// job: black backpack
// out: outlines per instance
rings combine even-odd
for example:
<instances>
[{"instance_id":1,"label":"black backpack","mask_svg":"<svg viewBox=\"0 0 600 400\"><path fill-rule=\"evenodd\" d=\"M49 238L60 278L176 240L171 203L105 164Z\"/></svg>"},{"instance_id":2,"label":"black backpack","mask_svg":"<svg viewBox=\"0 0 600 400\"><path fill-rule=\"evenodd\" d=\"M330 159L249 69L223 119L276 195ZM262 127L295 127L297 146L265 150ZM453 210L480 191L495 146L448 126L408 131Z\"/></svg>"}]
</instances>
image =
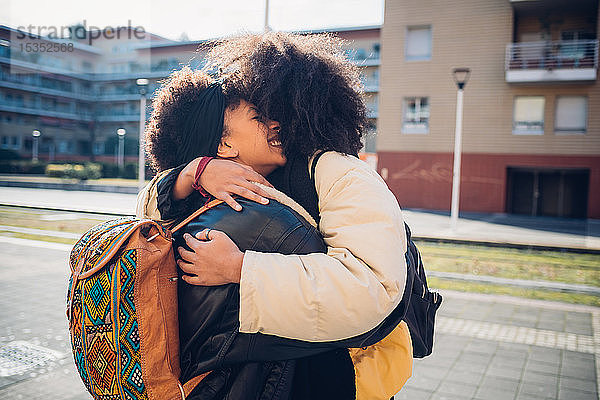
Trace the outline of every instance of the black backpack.
<instances>
[{"instance_id":1,"label":"black backpack","mask_svg":"<svg viewBox=\"0 0 600 400\"><path fill-rule=\"evenodd\" d=\"M442 302L442 297L439 293L430 291L428 286L425 272L419 250L411 239L411 230L405 222L405 227L407 242L407 251L405 255L407 270L407 278L404 295L402 301L409 303L406 309L406 313L403 319L407 324L410 332L413 348L413 357L418 358L426 357L432 353L433 348L435 317L436 313ZM311 168L310 179L313 189L315 186L314 176L318 159L326 152L320 150L313 158Z\"/></svg>"},{"instance_id":2,"label":"black backpack","mask_svg":"<svg viewBox=\"0 0 600 400\"><path fill-rule=\"evenodd\" d=\"M408 325L412 341L413 349L413 356L416 358L422 358L431 354L433 349L435 315L442 302L442 297L439 293L429 290L425 272L419 250L411 239L411 230L405 222L405 228L407 240L407 251L405 255L407 268L407 280L405 290L410 290L409 305L403 319Z\"/></svg>"}]
</instances>

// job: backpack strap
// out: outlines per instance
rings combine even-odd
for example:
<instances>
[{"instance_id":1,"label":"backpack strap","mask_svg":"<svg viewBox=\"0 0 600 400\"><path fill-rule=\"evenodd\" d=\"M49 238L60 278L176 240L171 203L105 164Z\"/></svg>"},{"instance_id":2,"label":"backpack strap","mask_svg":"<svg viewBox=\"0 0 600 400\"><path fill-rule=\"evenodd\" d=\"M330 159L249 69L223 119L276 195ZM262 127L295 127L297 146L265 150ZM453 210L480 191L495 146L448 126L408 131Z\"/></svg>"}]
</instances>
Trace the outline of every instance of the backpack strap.
<instances>
[{"instance_id":1,"label":"backpack strap","mask_svg":"<svg viewBox=\"0 0 600 400\"><path fill-rule=\"evenodd\" d=\"M209 371L194 377L189 380L182 385L180 383L180 388L182 396L182 399L186 399L191 393L206 376L212 372L213 371Z\"/></svg>"},{"instance_id":2,"label":"backpack strap","mask_svg":"<svg viewBox=\"0 0 600 400\"><path fill-rule=\"evenodd\" d=\"M176 225L171 231L173 233L177 231L187 224L192 220L203 213L209 209L214 207L224 202L223 200L214 199L207 203L202 207L194 212L189 216L185 219Z\"/></svg>"},{"instance_id":3,"label":"backpack strap","mask_svg":"<svg viewBox=\"0 0 600 400\"><path fill-rule=\"evenodd\" d=\"M318 150L315 154L312 160L312 163L310 167L310 178L313 185L314 187L315 185L315 176L316 166L319 159L326 151L324 150Z\"/></svg>"}]
</instances>

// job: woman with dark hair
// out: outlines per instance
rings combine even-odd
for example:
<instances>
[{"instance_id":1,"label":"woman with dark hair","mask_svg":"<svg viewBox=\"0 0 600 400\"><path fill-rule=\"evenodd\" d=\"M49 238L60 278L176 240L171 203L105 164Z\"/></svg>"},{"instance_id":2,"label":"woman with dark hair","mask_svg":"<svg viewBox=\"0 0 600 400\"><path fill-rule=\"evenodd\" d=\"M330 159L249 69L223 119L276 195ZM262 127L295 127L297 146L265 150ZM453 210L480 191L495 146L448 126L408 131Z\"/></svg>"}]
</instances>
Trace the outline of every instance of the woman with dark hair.
<instances>
[{"instance_id":1,"label":"woman with dark hair","mask_svg":"<svg viewBox=\"0 0 600 400\"><path fill-rule=\"evenodd\" d=\"M303 206L319 224L319 228L328 246L328 254L297 257L280 257L275 254L239 253L232 245L226 254L212 251L216 243L204 243L206 251L193 262L198 272L191 282L204 285L214 272L232 270L231 276L241 276L242 315L240 322L242 332L262 332L281 336L318 341L320 332L344 338L363 333L381 322L401 300L406 280L406 240L401 211L395 198L381 177L357 156L365 123L365 107L361 95L358 69L344 57L341 40L328 35L304 35L270 32L259 35L248 35L227 39L215 46L208 54L209 66L219 68L241 97L256 107L258 118L279 123L278 142L286 158L285 166L266 176L269 182ZM199 184L210 194L223 178L224 172L207 170L182 174L179 181L190 187L194 176L199 176ZM290 316L284 319L265 306L275 302L312 309L308 319ZM280 282L304 282L307 273L311 278L305 286L295 284L288 287ZM172 194L175 199L183 199L176 191ZM316 154L322 154L315 163Z\"/></svg>"},{"instance_id":2,"label":"woman with dark hair","mask_svg":"<svg viewBox=\"0 0 600 400\"><path fill-rule=\"evenodd\" d=\"M357 71L342 57L339 40L325 36L304 36L271 33L230 39L213 48L209 58L218 61L226 77L223 91L228 97L235 93L240 99L234 109L240 113L225 116L225 126L260 124L265 132L262 139L274 151L285 155L284 166L267 175L277 188L296 200L316 220L327 245L327 253L288 255L249 250L242 252L228 236L214 230L200 232L201 241L187 236L188 250L181 250L180 267L189 274L183 277L186 282L198 285L239 284L239 331L243 334L266 334L318 344L366 335L388 318L402 316L406 267L404 259L406 240L401 214L396 200L380 177L356 157L365 123L364 105L360 96ZM158 215L162 219L178 218L203 202L201 190L222 198L222 193L248 194L225 189L227 182L241 177L222 167L229 161L198 157L189 163L159 175L158 184L150 187L140 203L145 215ZM342 351L334 356L353 363L358 398L385 398L399 389L410 374L411 364L410 339L403 322L374 349ZM171 141L158 138L176 117L164 112L147 131L153 154L172 154L174 150L165 150ZM219 156L240 162L245 160L244 142L233 143L226 127ZM313 374L315 363L307 362L297 370L296 378ZM236 187L256 192L253 182L240 182ZM161 167L189 161L181 158ZM267 188L262 186L260 194L268 197ZM266 167L261 173L270 173Z\"/></svg>"}]
</instances>

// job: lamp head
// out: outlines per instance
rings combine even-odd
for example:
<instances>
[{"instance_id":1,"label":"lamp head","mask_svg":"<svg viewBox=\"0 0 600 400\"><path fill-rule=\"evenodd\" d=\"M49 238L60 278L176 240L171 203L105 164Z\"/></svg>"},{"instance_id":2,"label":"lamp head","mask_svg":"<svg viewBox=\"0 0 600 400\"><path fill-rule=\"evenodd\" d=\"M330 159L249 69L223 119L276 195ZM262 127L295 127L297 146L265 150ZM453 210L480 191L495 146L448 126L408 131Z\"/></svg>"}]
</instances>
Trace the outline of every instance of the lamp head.
<instances>
[{"instance_id":1,"label":"lamp head","mask_svg":"<svg viewBox=\"0 0 600 400\"><path fill-rule=\"evenodd\" d=\"M121 137L125 136L126 132L126 130L122 128L120 128L117 130L117 134L120 138Z\"/></svg>"},{"instance_id":2,"label":"lamp head","mask_svg":"<svg viewBox=\"0 0 600 400\"><path fill-rule=\"evenodd\" d=\"M32 136L37 138L37 137L41 136L41 132L38 130L33 130L32 135Z\"/></svg>"},{"instance_id":3,"label":"lamp head","mask_svg":"<svg viewBox=\"0 0 600 400\"><path fill-rule=\"evenodd\" d=\"M141 78L136 80L136 83L139 88L140 93L143 97L146 94L148 85L149 84L149 80L144 78Z\"/></svg>"},{"instance_id":4,"label":"lamp head","mask_svg":"<svg viewBox=\"0 0 600 400\"><path fill-rule=\"evenodd\" d=\"M459 90L463 90L469 78L470 74L470 69L468 68L455 68L452 72L454 80Z\"/></svg>"}]
</instances>

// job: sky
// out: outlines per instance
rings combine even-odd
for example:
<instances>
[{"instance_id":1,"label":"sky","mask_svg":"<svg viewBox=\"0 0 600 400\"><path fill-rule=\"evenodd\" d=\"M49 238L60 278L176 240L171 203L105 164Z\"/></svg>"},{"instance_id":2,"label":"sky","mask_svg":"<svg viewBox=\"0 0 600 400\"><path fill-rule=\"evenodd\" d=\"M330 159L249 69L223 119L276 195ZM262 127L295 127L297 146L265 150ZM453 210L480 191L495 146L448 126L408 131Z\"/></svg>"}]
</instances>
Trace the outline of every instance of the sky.
<instances>
[{"instance_id":1,"label":"sky","mask_svg":"<svg viewBox=\"0 0 600 400\"><path fill-rule=\"evenodd\" d=\"M38 26L66 26L85 22L86 27L127 26L131 20L131 26L141 26L147 31L172 39L181 39L184 33L191 40L208 39L243 32L254 32L263 30L265 15L265 0L198 0L194 1L176 0L107 0L97 1L63 0L44 1L40 0L0 0L0 24L13 27L33 25ZM303 30L336 27L379 25L383 23L384 0L269 0L269 26L275 30Z\"/></svg>"}]
</instances>

